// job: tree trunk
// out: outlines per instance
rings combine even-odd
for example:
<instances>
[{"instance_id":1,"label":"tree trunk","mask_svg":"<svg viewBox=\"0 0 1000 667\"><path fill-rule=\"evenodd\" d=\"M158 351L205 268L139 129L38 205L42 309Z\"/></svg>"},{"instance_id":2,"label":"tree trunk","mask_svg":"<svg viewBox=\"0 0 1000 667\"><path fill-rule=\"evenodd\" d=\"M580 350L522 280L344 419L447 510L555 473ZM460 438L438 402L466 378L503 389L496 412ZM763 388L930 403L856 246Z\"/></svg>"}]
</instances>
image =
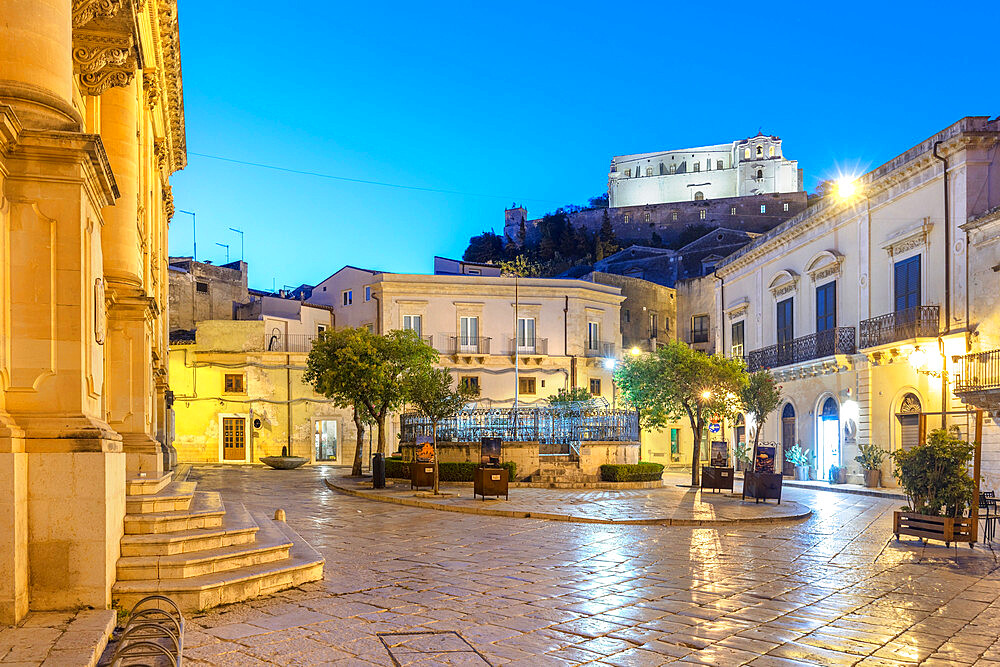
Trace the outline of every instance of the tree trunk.
<instances>
[{"instance_id":1,"label":"tree trunk","mask_svg":"<svg viewBox=\"0 0 1000 667\"><path fill-rule=\"evenodd\" d=\"M377 417L378 430L377 447L377 452L384 456L386 444L385 435L385 428L386 418L385 411L381 411Z\"/></svg>"},{"instance_id":2,"label":"tree trunk","mask_svg":"<svg viewBox=\"0 0 1000 667\"><path fill-rule=\"evenodd\" d=\"M352 470L352 476L361 476L362 472L363 439L364 433L364 423L358 413L357 407L355 407L353 413L353 419L356 426L356 448Z\"/></svg>"},{"instance_id":3,"label":"tree trunk","mask_svg":"<svg viewBox=\"0 0 1000 667\"><path fill-rule=\"evenodd\" d=\"M688 411L690 425L694 434L694 441L692 449L691 478L691 486L696 487L700 486L700 468L699 466L703 424L699 408L697 415L693 414Z\"/></svg>"},{"instance_id":4,"label":"tree trunk","mask_svg":"<svg viewBox=\"0 0 1000 667\"><path fill-rule=\"evenodd\" d=\"M432 420L432 444L434 476L433 485L433 491L436 496L439 492L439 471L438 458L436 448L437 441L436 437L437 431L437 420Z\"/></svg>"}]
</instances>

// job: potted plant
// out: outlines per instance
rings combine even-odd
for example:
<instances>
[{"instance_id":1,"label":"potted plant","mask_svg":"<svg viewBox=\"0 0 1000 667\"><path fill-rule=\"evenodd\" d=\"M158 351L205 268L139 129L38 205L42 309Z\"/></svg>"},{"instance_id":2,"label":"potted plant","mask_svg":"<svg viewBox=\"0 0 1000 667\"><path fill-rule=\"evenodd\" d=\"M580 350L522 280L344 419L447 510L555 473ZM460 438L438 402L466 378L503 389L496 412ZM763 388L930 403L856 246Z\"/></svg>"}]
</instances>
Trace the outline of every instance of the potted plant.
<instances>
[{"instance_id":1,"label":"potted plant","mask_svg":"<svg viewBox=\"0 0 1000 667\"><path fill-rule=\"evenodd\" d=\"M924 443L911 448L896 450L890 454L895 466L893 473L907 495L908 507L894 513L894 532L897 538L902 534L941 540L948 545L952 542L964 541L971 542L975 528L969 516L971 505L975 500L975 484L967 469L973 456L974 446L960 439L956 431L938 429L933 431Z\"/></svg>"},{"instance_id":2,"label":"potted plant","mask_svg":"<svg viewBox=\"0 0 1000 667\"><path fill-rule=\"evenodd\" d=\"M752 457L749 449L746 443L737 442L735 449L735 457L737 461L737 469L744 471L751 470Z\"/></svg>"},{"instance_id":3,"label":"potted plant","mask_svg":"<svg viewBox=\"0 0 1000 667\"><path fill-rule=\"evenodd\" d=\"M834 464L829 467L828 473L828 483L832 485L841 483L840 476L841 478L841 468Z\"/></svg>"},{"instance_id":4,"label":"potted plant","mask_svg":"<svg viewBox=\"0 0 1000 667\"><path fill-rule=\"evenodd\" d=\"M854 458L861 465L864 475L865 487L870 488L876 488L881 486L881 466L888 454L884 449L872 443L864 443L859 446L859 455Z\"/></svg>"},{"instance_id":5,"label":"potted plant","mask_svg":"<svg viewBox=\"0 0 1000 667\"><path fill-rule=\"evenodd\" d=\"M797 444L786 450L785 457L795 468L795 480L800 481L807 481L809 478L809 468L810 458L809 453L802 449L801 445Z\"/></svg>"}]
</instances>

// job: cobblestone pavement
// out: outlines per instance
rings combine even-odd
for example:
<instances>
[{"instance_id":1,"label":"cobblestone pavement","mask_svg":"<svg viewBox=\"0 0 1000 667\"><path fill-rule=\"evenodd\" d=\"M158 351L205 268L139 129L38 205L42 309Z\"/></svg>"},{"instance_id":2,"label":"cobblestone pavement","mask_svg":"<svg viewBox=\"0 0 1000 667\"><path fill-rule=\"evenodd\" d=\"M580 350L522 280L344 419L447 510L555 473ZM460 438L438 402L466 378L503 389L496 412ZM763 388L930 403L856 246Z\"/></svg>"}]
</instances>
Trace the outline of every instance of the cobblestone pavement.
<instances>
[{"instance_id":1,"label":"cobblestone pavement","mask_svg":"<svg viewBox=\"0 0 1000 667\"><path fill-rule=\"evenodd\" d=\"M289 523L327 557L324 580L268 598L221 608L189 619L185 654L193 665L370 665L657 665L673 662L718 665L976 665L1000 667L1000 569L992 550L923 545L916 541L896 542L890 531L896 500L791 489L787 497L814 508L811 518L795 523L714 528L585 524L458 514L374 502L329 491L321 480L329 471L318 467L286 472L246 467L194 467L189 478L253 509L285 508Z\"/></svg>"},{"instance_id":2,"label":"cobblestone pavement","mask_svg":"<svg viewBox=\"0 0 1000 667\"><path fill-rule=\"evenodd\" d=\"M340 490L361 494L370 499L471 513L510 513L521 516L529 514L537 518L614 523L660 523L673 525L739 522L769 523L782 520L793 520L808 515L808 507L785 498L779 506L773 500L766 503L742 502L739 493L726 492L709 492L678 486L691 480L683 475L670 475L660 488L613 490L523 488L512 488L510 498L475 498L472 485L442 484L440 489L452 496L440 499L416 496L408 481L390 480L387 489L373 490L370 478L360 481L344 476L345 470L328 473L327 480ZM736 487L739 492L742 483L738 481Z\"/></svg>"}]
</instances>

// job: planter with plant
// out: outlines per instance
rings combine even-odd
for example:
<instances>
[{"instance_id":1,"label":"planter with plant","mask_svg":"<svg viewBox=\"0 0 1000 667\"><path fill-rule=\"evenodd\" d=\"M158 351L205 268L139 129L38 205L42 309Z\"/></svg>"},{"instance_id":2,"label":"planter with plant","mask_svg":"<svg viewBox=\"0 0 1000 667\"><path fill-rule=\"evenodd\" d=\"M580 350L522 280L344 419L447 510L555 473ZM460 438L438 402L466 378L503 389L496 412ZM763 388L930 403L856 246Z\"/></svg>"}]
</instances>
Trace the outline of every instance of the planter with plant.
<instances>
[{"instance_id":1,"label":"planter with plant","mask_svg":"<svg viewBox=\"0 0 1000 667\"><path fill-rule=\"evenodd\" d=\"M948 546L952 542L974 542L975 527L970 514L975 497L975 483L967 471L974 452L974 445L960 439L955 432L939 429L931 432L925 443L910 448L897 450L890 454L895 466L893 473L907 495L908 507L894 513L894 532L897 538L903 534L921 538L943 540Z\"/></svg>"},{"instance_id":2,"label":"planter with plant","mask_svg":"<svg viewBox=\"0 0 1000 667\"><path fill-rule=\"evenodd\" d=\"M828 483L832 485L841 483L841 468L835 464L831 465L828 471Z\"/></svg>"},{"instance_id":3,"label":"planter with plant","mask_svg":"<svg viewBox=\"0 0 1000 667\"><path fill-rule=\"evenodd\" d=\"M876 488L881 486L881 467L883 462L889 453L874 443L864 443L859 446L859 455L855 457L855 461L860 464L864 474L865 483L865 487L870 488Z\"/></svg>"},{"instance_id":4,"label":"planter with plant","mask_svg":"<svg viewBox=\"0 0 1000 667\"><path fill-rule=\"evenodd\" d=\"M785 457L795 468L795 479L798 481L807 481L809 478L810 456L808 452L802 449L800 445L796 444L785 451Z\"/></svg>"}]
</instances>

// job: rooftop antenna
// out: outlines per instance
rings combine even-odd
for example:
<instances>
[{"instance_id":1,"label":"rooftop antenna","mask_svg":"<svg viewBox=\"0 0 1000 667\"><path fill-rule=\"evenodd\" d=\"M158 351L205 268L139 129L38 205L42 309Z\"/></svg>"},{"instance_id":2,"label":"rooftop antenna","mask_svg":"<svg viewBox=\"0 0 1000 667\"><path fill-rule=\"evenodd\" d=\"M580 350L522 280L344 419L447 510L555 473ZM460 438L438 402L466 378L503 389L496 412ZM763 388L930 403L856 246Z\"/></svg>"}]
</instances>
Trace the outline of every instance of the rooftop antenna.
<instances>
[{"instance_id":1,"label":"rooftop antenna","mask_svg":"<svg viewBox=\"0 0 1000 667\"><path fill-rule=\"evenodd\" d=\"M244 232L238 229L230 227L229 230L239 234L241 239L240 254L240 261L242 262L244 258Z\"/></svg>"},{"instance_id":2,"label":"rooftop antenna","mask_svg":"<svg viewBox=\"0 0 1000 667\"><path fill-rule=\"evenodd\" d=\"M230 260L229 259L229 245L216 242L216 246L217 245L226 249L226 263L228 264Z\"/></svg>"}]
</instances>

